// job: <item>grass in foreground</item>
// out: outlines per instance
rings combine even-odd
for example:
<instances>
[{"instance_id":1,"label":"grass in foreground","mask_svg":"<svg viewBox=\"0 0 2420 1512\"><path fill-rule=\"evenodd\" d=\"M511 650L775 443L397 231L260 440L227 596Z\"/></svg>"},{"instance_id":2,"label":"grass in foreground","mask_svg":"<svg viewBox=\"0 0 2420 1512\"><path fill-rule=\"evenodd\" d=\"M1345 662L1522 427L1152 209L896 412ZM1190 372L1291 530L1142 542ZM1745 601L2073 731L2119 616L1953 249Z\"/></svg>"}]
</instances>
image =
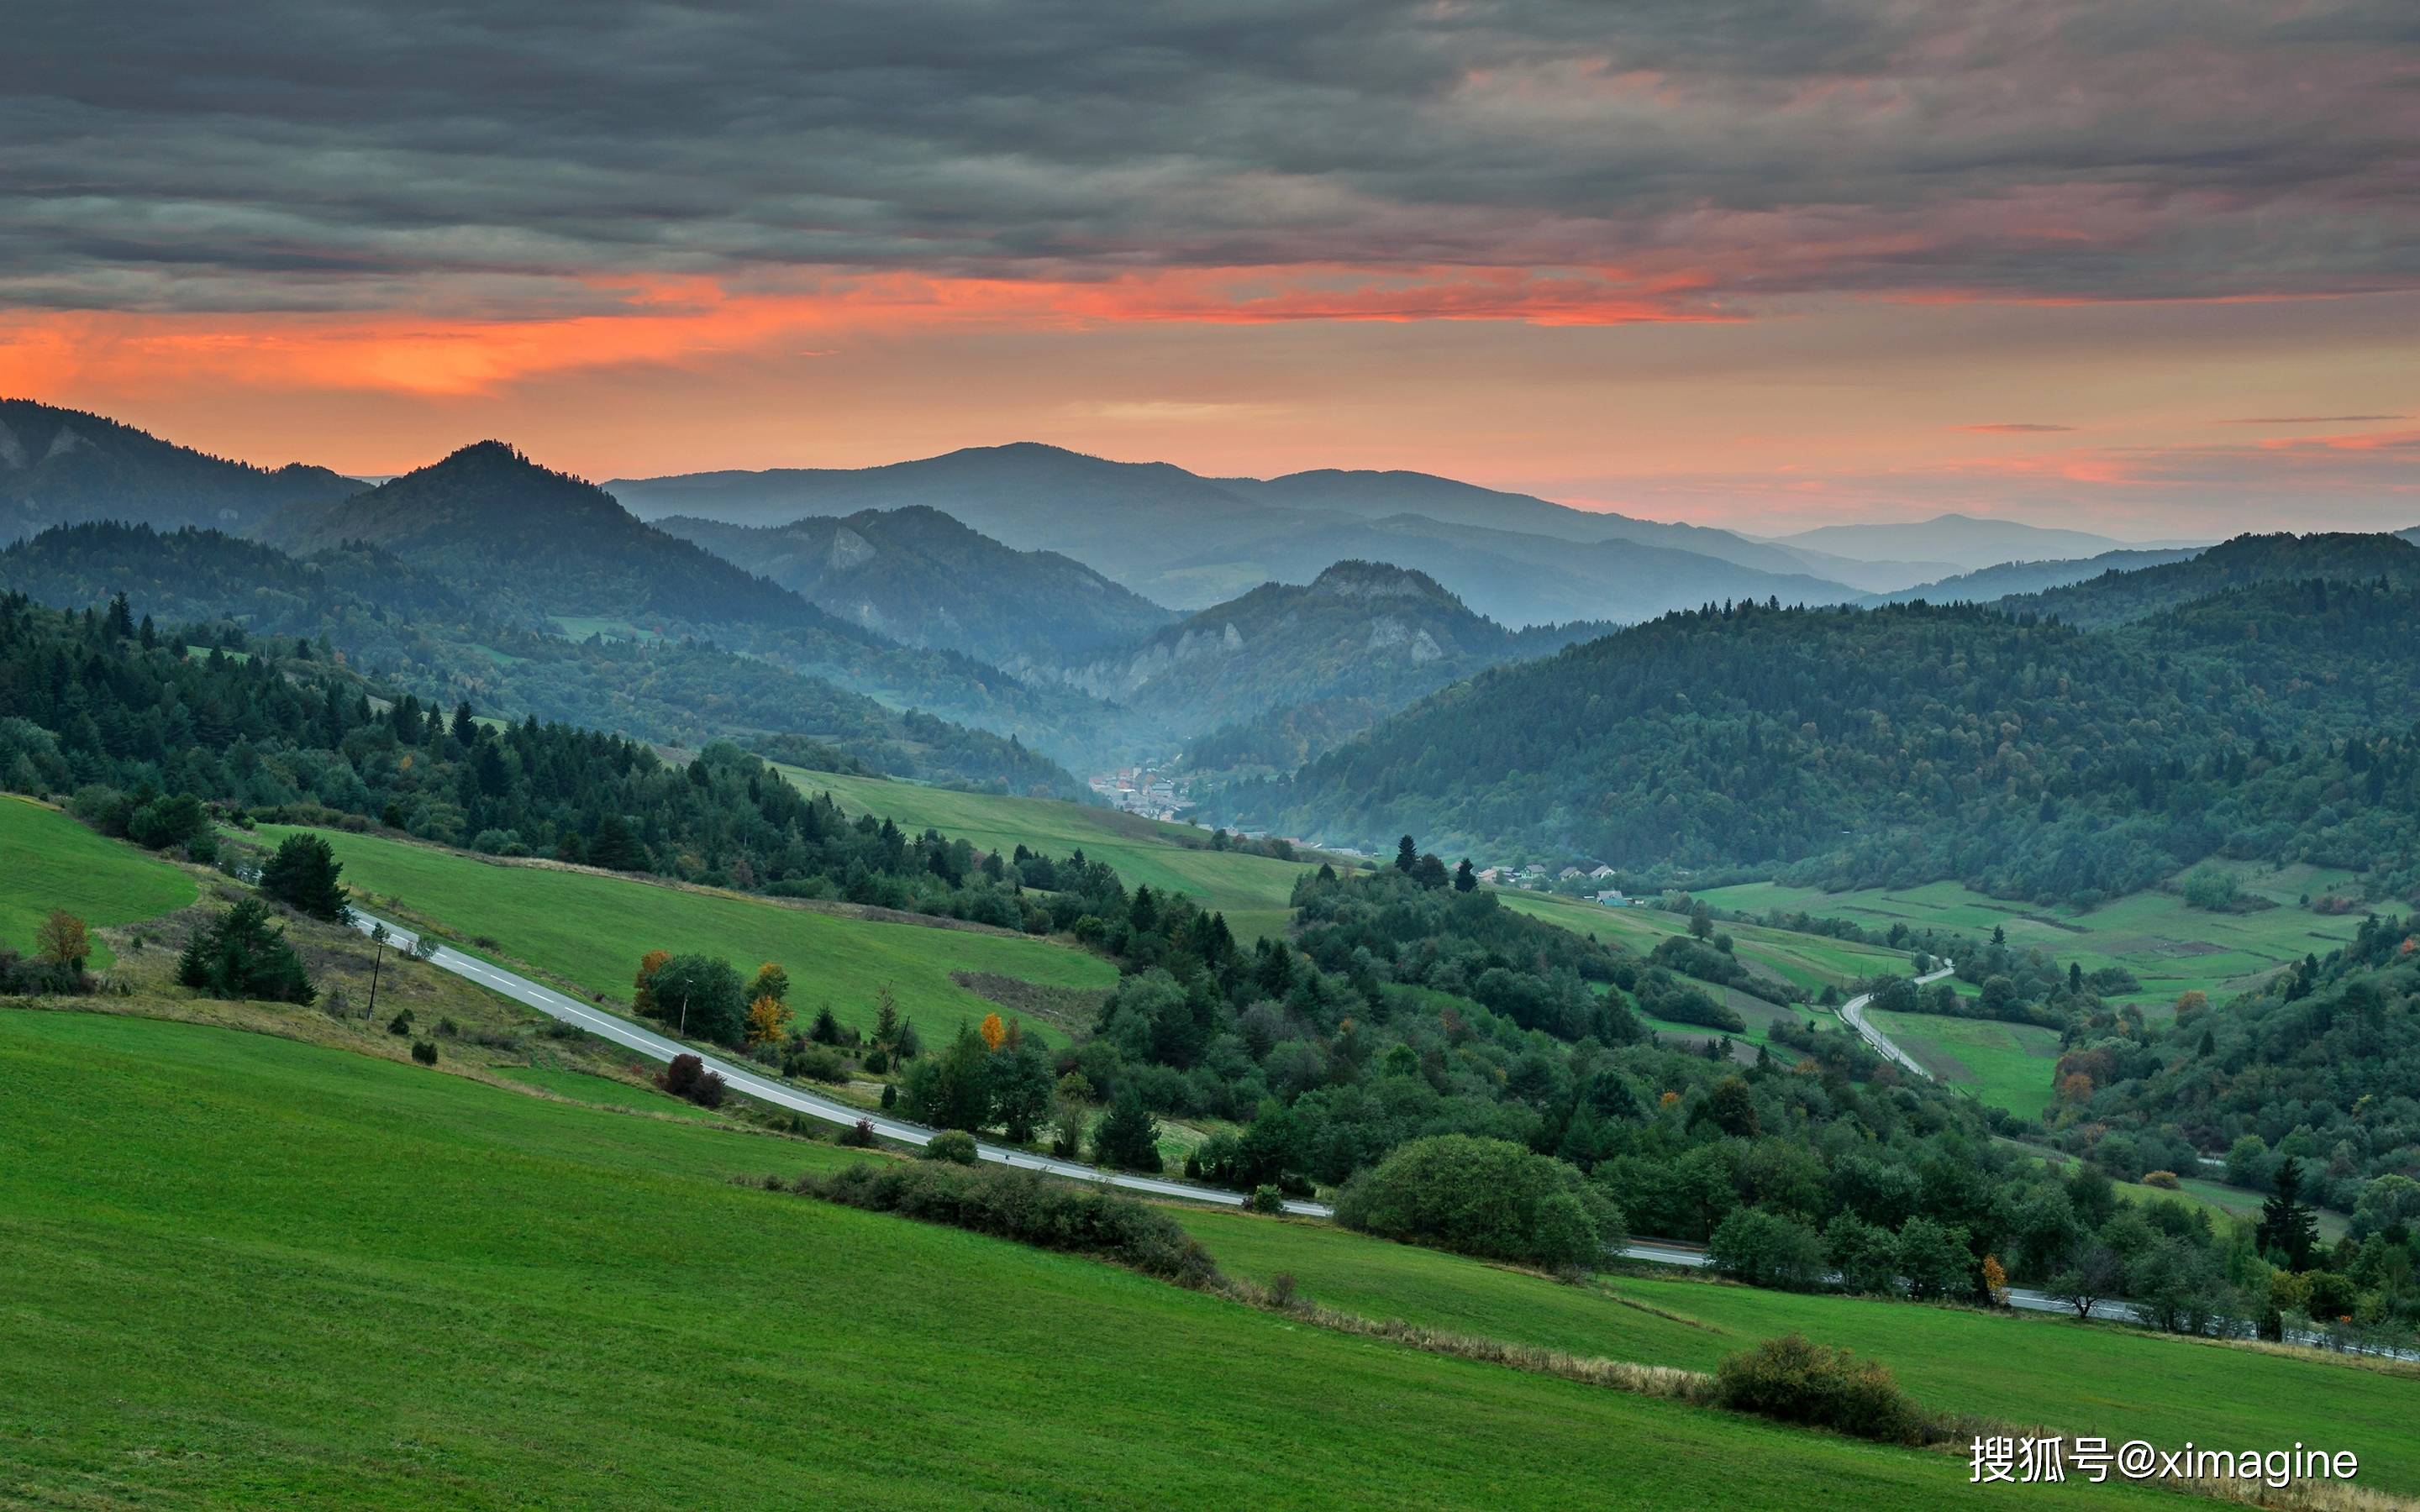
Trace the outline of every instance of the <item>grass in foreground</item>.
<instances>
[{"instance_id":1,"label":"grass in foreground","mask_svg":"<svg viewBox=\"0 0 2420 1512\"><path fill-rule=\"evenodd\" d=\"M556 1103L415 1068L258 1036L134 1019L0 1009L0 1077L46 1095L0 1100L0 1244L11 1257L8 1306L0 1309L0 1495L62 1505L175 1501L250 1504L690 1506L1567 1505L1581 1502L1882 1508L1935 1506L1966 1489L1962 1460L1869 1445L1324 1333L1089 1261L730 1184L719 1178L848 1159L827 1148ZM2028 1505L2102 1504L2121 1491L2035 1488Z\"/></svg>"},{"instance_id":2,"label":"grass in foreground","mask_svg":"<svg viewBox=\"0 0 2420 1512\"><path fill-rule=\"evenodd\" d=\"M931 827L984 849L1012 854L1018 843L1060 857L1079 848L1090 857L1110 863L1129 887L1140 885L1186 893L1205 908L1221 911L1238 938L1281 937L1291 916L1288 903L1295 881L1313 865L1208 848L1208 834L1190 826L1166 824L1104 808L1056 800L971 794L890 780L780 767L785 777L804 792L830 794L845 811L888 817L913 834Z\"/></svg>"},{"instance_id":3,"label":"grass in foreground","mask_svg":"<svg viewBox=\"0 0 2420 1512\"><path fill-rule=\"evenodd\" d=\"M1047 987L1107 988L1117 980L1113 964L1056 943L982 932L874 920L732 895L693 891L579 872L496 863L427 845L332 830L324 832L345 867L344 882L442 924L465 938L492 937L501 953L613 1000L627 1001L639 958L647 949L698 950L723 956L746 974L766 959L783 963L793 978L791 1003L802 1025L826 1001L843 1025L871 1027L878 991L887 985L930 1041L993 1011L995 1006L951 980L953 971L1000 974ZM290 829L265 825L258 833L271 844ZM1065 1036L1038 1023L1028 1026L1056 1043Z\"/></svg>"},{"instance_id":4,"label":"grass in foreground","mask_svg":"<svg viewBox=\"0 0 2420 1512\"><path fill-rule=\"evenodd\" d=\"M1321 1226L1171 1208L1230 1273L1264 1284L1276 1273L1291 1273L1307 1298L1350 1311L1590 1355L1706 1370L1727 1354L1791 1331L1883 1361L1918 1402L2021 1424L2156 1442L2287 1445L2332 1437L2362 1455L2362 1485L2408 1493L2420 1489L2420 1434L2410 1427L2411 1403L2420 1398L2420 1371L2400 1379L2354 1365L2297 1359L2041 1316L2006 1315L1834 1296L1796 1295L1700 1280L1617 1277L1582 1287Z\"/></svg>"},{"instance_id":5,"label":"grass in foreground","mask_svg":"<svg viewBox=\"0 0 2420 1512\"><path fill-rule=\"evenodd\" d=\"M136 848L99 835L64 812L22 797L0 795L0 855L8 858L0 873L0 944L31 956L37 926L54 909L63 908L96 927L143 921L190 905L198 895L194 883L176 867ZM101 970L114 961L107 946L96 938L88 967Z\"/></svg>"}]
</instances>

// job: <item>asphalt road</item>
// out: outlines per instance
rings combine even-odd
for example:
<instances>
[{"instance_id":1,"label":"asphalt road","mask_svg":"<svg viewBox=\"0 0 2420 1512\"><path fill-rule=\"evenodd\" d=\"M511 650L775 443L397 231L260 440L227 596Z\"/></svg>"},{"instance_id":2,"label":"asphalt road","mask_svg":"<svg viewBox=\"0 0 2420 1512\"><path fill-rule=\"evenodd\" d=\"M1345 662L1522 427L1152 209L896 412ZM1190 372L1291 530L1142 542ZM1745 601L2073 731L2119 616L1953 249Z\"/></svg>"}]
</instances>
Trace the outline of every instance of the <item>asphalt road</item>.
<instances>
[{"instance_id":1,"label":"asphalt road","mask_svg":"<svg viewBox=\"0 0 2420 1512\"><path fill-rule=\"evenodd\" d=\"M1875 1051L1916 1075L1931 1080L1931 1074L1900 1049L1885 1035L1865 1018L1864 1011L1873 995L1862 994L1842 1005L1838 1013ZM1915 979L1916 985L1928 985L1950 976L1955 968L1952 963L1933 972Z\"/></svg>"},{"instance_id":2,"label":"asphalt road","mask_svg":"<svg viewBox=\"0 0 2420 1512\"><path fill-rule=\"evenodd\" d=\"M651 1059L664 1063L680 1054L695 1054L736 1092L820 1120L847 1126L864 1120L884 1139L922 1147L938 1133L928 1127L857 1107L798 1088L714 1055L655 1034L619 1016L581 1002L485 961L439 945L429 964ZM1240 1194L1153 1176L1109 1170L978 1141L981 1159L1075 1180L1097 1181L1149 1196L1178 1198L1239 1209L1246 1199ZM408 952L418 940L416 933L355 909L353 925L365 934L382 924L392 944ZM1284 1210L1299 1215L1328 1217L1333 1210L1322 1203L1289 1199Z\"/></svg>"}]
</instances>

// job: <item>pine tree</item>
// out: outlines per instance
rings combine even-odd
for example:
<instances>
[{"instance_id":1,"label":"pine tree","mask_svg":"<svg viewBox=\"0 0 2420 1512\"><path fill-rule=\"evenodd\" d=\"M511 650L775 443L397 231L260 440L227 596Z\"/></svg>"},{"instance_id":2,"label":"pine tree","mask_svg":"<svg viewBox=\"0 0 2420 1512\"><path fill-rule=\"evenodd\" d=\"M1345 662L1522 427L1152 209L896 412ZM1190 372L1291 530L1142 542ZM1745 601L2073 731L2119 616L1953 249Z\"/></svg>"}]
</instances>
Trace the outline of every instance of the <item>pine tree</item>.
<instances>
[{"instance_id":1,"label":"pine tree","mask_svg":"<svg viewBox=\"0 0 2420 1512\"><path fill-rule=\"evenodd\" d=\"M287 836L263 870L259 885L263 892L311 917L330 921L342 921L348 910L346 890L338 880L342 870L328 841L315 833Z\"/></svg>"},{"instance_id":2,"label":"pine tree","mask_svg":"<svg viewBox=\"0 0 2420 1512\"><path fill-rule=\"evenodd\" d=\"M1119 1169L1156 1172L1163 1167L1157 1146L1159 1128L1156 1119L1142 1105L1139 1093L1130 1088L1121 1092L1109 1112L1103 1116L1094 1131L1095 1162Z\"/></svg>"},{"instance_id":3,"label":"pine tree","mask_svg":"<svg viewBox=\"0 0 2420 1512\"><path fill-rule=\"evenodd\" d=\"M1418 863L1419 854L1414 837L1407 834L1401 837L1394 864L1399 872L1409 874Z\"/></svg>"},{"instance_id":4,"label":"pine tree","mask_svg":"<svg viewBox=\"0 0 2420 1512\"><path fill-rule=\"evenodd\" d=\"M1453 875L1453 885L1456 891L1466 893L1474 890L1477 886L1476 874L1468 858L1465 857L1460 862Z\"/></svg>"},{"instance_id":5,"label":"pine tree","mask_svg":"<svg viewBox=\"0 0 2420 1512\"><path fill-rule=\"evenodd\" d=\"M2307 1268L2319 1240L2316 1213L2299 1201L2300 1162L2290 1156L2279 1164L2273 1179L2274 1193L2265 1201L2256 1232L2256 1242L2264 1248L2283 1254L2290 1270L2301 1271Z\"/></svg>"}]
</instances>

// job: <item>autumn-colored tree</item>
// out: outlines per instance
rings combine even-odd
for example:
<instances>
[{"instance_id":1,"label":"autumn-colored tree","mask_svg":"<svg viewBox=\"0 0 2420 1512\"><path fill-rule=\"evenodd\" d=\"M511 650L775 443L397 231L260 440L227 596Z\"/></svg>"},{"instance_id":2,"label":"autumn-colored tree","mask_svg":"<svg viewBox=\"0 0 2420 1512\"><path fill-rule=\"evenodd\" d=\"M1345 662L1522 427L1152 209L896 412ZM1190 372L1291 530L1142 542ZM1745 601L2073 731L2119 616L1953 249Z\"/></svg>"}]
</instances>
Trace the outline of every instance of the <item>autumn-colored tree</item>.
<instances>
[{"instance_id":1,"label":"autumn-colored tree","mask_svg":"<svg viewBox=\"0 0 2420 1512\"><path fill-rule=\"evenodd\" d=\"M2175 1021L2181 1024L2200 1013L2209 1007L2209 998L2206 992L2195 988L2182 994L2175 1000Z\"/></svg>"},{"instance_id":2,"label":"autumn-colored tree","mask_svg":"<svg viewBox=\"0 0 2420 1512\"><path fill-rule=\"evenodd\" d=\"M1666 1107L1676 1105L1681 1100L1679 1092L1672 1090L1667 1090L1660 1095L1659 1105Z\"/></svg>"},{"instance_id":3,"label":"autumn-colored tree","mask_svg":"<svg viewBox=\"0 0 2420 1512\"><path fill-rule=\"evenodd\" d=\"M769 997L780 1003L786 1003L791 985L790 977L784 968L777 963L768 961L761 964L749 989L752 1003L756 999Z\"/></svg>"},{"instance_id":4,"label":"autumn-colored tree","mask_svg":"<svg viewBox=\"0 0 2420 1512\"><path fill-rule=\"evenodd\" d=\"M790 1010L778 998L769 995L759 995L750 1005L746 1024L746 1038L749 1044L778 1043L786 1037L791 1017Z\"/></svg>"},{"instance_id":5,"label":"autumn-colored tree","mask_svg":"<svg viewBox=\"0 0 2420 1512\"><path fill-rule=\"evenodd\" d=\"M652 981L659 969L671 960L671 953L664 949L654 949L644 953L634 980L633 1008L641 1013L653 1014L656 1006Z\"/></svg>"},{"instance_id":6,"label":"autumn-colored tree","mask_svg":"<svg viewBox=\"0 0 2420 1512\"><path fill-rule=\"evenodd\" d=\"M1981 1278L1986 1298L1992 1305L1999 1306L2008 1304L2009 1297L2006 1271L1996 1255L1986 1255L1981 1265Z\"/></svg>"},{"instance_id":7,"label":"autumn-colored tree","mask_svg":"<svg viewBox=\"0 0 2420 1512\"><path fill-rule=\"evenodd\" d=\"M2056 1085L2056 1093L2061 1102L2071 1104L2083 1103L2090 1098L2094 1089L2092 1079L2083 1072L2071 1072L2059 1080Z\"/></svg>"},{"instance_id":8,"label":"autumn-colored tree","mask_svg":"<svg viewBox=\"0 0 2420 1512\"><path fill-rule=\"evenodd\" d=\"M72 970L80 970L90 950L87 928L83 919L62 909L54 909L37 929L36 942L39 954L48 963Z\"/></svg>"},{"instance_id":9,"label":"autumn-colored tree","mask_svg":"<svg viewBox=\"0 0 2420 1512\"><path fill-rule=\"evenodd\" d=\"M978 1031L988 1049L998 1051L1006 1038L1006 1030L1001 1016L996 1012L986 1014L979 1026Z\"/></svg>"}]
</instances>

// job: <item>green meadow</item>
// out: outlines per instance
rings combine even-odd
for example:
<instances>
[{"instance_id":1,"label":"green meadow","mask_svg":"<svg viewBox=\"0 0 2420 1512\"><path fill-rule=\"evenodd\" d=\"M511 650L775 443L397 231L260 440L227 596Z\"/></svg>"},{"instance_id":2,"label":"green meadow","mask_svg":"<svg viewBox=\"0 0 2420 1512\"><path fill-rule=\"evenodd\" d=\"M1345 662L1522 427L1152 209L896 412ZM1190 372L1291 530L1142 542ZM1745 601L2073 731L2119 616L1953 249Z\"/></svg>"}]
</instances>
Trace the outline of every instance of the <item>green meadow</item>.
<instances>
[{"instance_id":1,"label":"green meadow","mask_svg":"<svg viewBox=\"0 0 2420 1512\"><path fill-rule=\"evenodd\" d=\"M1747 924L1724 923L1719 928L1733 937L1735 956L1762 974L1814 992L1827 985L1838 987L1877 975L1904 974L1910 969L1907 953L1879 947ZM1652 907L1609 908L1591 902L1519 889L1503 889L1497 894L1505 906L1573 931L1646 952L1666 937L1688 933L1686 918Z\"/></svg>"},{"instance_id":2,"label":"green meadow","mask_svg":"<svg viewBox=\"0 0 2420 1512\"><path fill-rule=\"evenodd\" d=\"M954 980L952 972L999 974L1047 987L1103 988L1115 984L1115 966L1085 952L1057 943L979 931L869 919L772 901L674 887L554 867L509 864L409 841L328 830L349 887L442 926L466 940L493 939L491 953L535 967L593 995L627 1002L639 957L653 949L719 954L747 973L766 960L781 962L793 977L792 1006L802 1020L827 1002L842 1024L870 1028L879 990L890 987L901 1011L931 1035L953 1033L959 1021L976 1022L995 1007ZM272 845L291 829L264 825L257 833ZM1032 1027L1055 1043L1063 1033L1039 1023Z\"/></svg>"},{"instance_id":3,"label":"green meadow","mask_svg":"<svg viewBox=\"0 0 2420 1512\"><path fill-rule=\"evenodd\" d=\"M0 853L8 861L0 870L0 946L32 955L36 928L53 909L65 909L95 927L139 921L190 906L199 894L189 874L132 846L103 838L63 812L22 797L0 795ZM95 936L88 966L98 971L113 963L107 945Z\"/></svg>"},{"instance_id":4,"label":"green meadow","mask_svg":"<svg viewBox=\"0 0 2420 1512\"><path fill-rule=\"evenodd\" d=\"M2038 1026L1927 1014L1869 1011L1872 1024L1944 1084L1966 1088L1986 1104L2001 1107L2029 1119L2037 1119L2054 1098L2054 1072L2059 1053L2059 1032Z\"/></svg>"},{"instance_id":5,"label":"green meadow","mask_svg":"<svg viewBox=\"0 0 2420 1512\"><path fill-rule=\"evenodd\" d=\"M1238 938L1280 937L1290 918L1289 899L1295 881L1311 865L1209 848L1209 834L1190 826L1157 822L1109 809L1057 800L970 794L873 778L859 778L783 766L783 775L805 792L829 793L846 811L885 816L913 834L929 827L984 849L1012 853L1018 843L1060 857L1076 849L1113 866L1129 887L1140 885L1186 893L1205 908L1222 911Z\"/></svg>"},{"instance_id":6,"label":"green meadow","mask_svg":"<svg viewBox=\"0 0 2420 1512\"><path fill-rule=\"evenodd\" d=\"M1142 1504L1426 1507L1722 1504L1918 1509L1972 1494L1962 1457L1892 1449L1334 1334L1091 1261L734 1183L850 1158L830 1147L545 1100L422 1068L258 1035L126 1017L0 1009L0 1078L44 1093L0 1100L0 1247L9 1256L8 1305L0 1308L0 1498L48 1505L1122 1507ZM2364 1398L2329 1387L2327 1427L2350 1443L2368 1435ZM2027 1488L2028 1505L2102 1505L2124 1489ZM1527 1293L1502 1304L1506 1328L1526 1327ZM1241 1272L1258 1265L1239 1229L1227 1238ZM1492 1284L1470 1266L1443 1289ZM2287 1409L2313 1411L2308 1377Z\"/></svg>"},{"instance_id":7,"label":"green meadow","mask_svg":"<svg viewBox=\"0 0 2420 1512\"><path fill-rule=\"evenodd\" d=\"M1304 1297L1346 1311L1590 1355L1706 1370L1738 1349L1791 1331L1883 1361L1916 1398L1932 1406L2061 1430L2157 1442L2273 1445L2332 1439L2361 1454L2363 1485L2408 1494L2420 1489L2420 1435L2410 1424L2420 1371L2396 1377L2349 1363L2289 1357L2043 1315L1991 1313L1895 1302L1761 1290L1708 1280L1615 1276L1580 1286L1308 1223L1171 1209L1232 1273L1261 1282L1290 1273Z\"/></svg>"},{"instance_id":8,"label":"green meadow","mask_svg":"<svg viewBox=\"0 0 2420 1512\"><path fill-rule=\"evenodd\" d=\"M2118 964L2135 974L2143 991L2117 999L2164 1008L2189 989L2219 995L2242 989L2280 966L2312 952L2322 956L2352 937L2361 915L2321 915L2301 903L2342 888L2358 895L2352 873L2301 865L2283 867L2231 863L2242 890L2274 905L2250 913L2212 913L2191 908L2175 892L2136 892L2085 912L1992 898L1946 881L1915 887L1828 893L1813 888L1755 884L1709 890L1701 895L1714 906L1755 913L1776 908L1847 919L1872 929L1887 929L1894 921L1986 935L2000 927L2013 946L2040 949L2061 962L2075 961L2088 971Z\"/></svg>"}]
</instances>

